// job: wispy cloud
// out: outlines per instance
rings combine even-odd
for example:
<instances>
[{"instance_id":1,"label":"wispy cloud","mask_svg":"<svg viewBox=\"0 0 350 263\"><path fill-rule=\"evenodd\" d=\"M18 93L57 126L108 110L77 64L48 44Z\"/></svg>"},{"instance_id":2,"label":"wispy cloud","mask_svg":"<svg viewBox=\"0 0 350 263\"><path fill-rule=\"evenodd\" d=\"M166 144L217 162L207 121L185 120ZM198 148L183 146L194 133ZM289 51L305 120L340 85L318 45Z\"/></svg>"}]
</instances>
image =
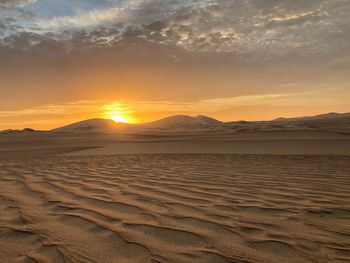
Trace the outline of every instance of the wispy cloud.
<instances>
[{"instance_id":1,"label":"wispy cloud","mask_svg":"<svg viewBox=\"0 0 350 263\"><path fill-rule=\"evenodd\" d=\"M85 29L89 28L103 25L105 26L113 22L114 23L123 22L128 19L128 8L124 7L111 7L113 8L101 9L95 9L86 11L78 12L77 14L70 16L59 16L46 19L39 19L33 23L33 27L37 29L37 32L44 31L52 32L64 30L81 29Z\"/></svg>"},{"instance_id":2,"label":"wispy cloud","mask_svg":"<svg viewBox=\"0 0 350 263\"><path fill-rule=\"evenodd\" d=\"M270 105L281 105L292 104L299 99L307 97L309 93L288 93L282 94L268 94L250 95L230 97L215 98L200 100L176 101L116 101L107 105L108 110L115 107L116 111L119 112L127 111L127 113L131 114L139 112L160 112L158 113L166 112L174 114L183 113L200 114L204 112L210 112L214 113L223 110L235 107Z\"/></svg>"},{"instance_id":3,"label":"wispy cloud","mask_svg":"<svg viewBox=\"0 0 350 263\"><path fill-rule=\"evenodd\" d=\"M221 98L216 98L203 100L183 101L127 101L116 101L108 103L104 103L100 101L79 101L57 104L42 105L29 108L4 111L0 111L0 117L13 117L34 116L47 115L45 116L56 115L71 115L85 113L89 113L108 118L112 114L126 114L131 115L137 112L157 111L162 112L172 111L175 112L187 111L192 112L211 111L215 111L232 106L244 106L276 103L280 100L300 97L303 94L264 94L262 95L252 95Z\"/></svg>"},{"instance_id":4,"label":"wispy cloud","mask_svg":"<svg viewBox=\"0 0 350 263\"><path fill-rule=\"evenodd\" d=\"M67 115L79 113L91 113L96 114L99 108L99 104L94 101L78 101L74 102L60 104L55 104L43 105L29 108L3 111L0 111L0 117L6 118L13 117L38 116L45 115L47 116L52 115Z\"/></svg>"}]
</instances>

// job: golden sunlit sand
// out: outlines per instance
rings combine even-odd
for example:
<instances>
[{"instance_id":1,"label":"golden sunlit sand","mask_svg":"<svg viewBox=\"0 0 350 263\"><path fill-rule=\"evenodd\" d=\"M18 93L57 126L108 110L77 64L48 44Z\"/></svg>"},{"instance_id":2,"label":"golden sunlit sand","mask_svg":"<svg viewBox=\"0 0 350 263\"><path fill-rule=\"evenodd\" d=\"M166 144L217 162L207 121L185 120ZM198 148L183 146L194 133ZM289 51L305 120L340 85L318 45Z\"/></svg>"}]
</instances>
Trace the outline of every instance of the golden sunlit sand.
<instances>
[{"instance_id":1,"label":"golden sunlit sand","mask_svg":"<svg viewBox=\"0 0 350 263\"><path fill-rule=\"evenodd\" d=\"M101 262L105 263L140 262L214 262L264 262L268 263L293 262L346 262L350 260L350 173L350 157L311 156L235 155L170 155L132 155L81 157L43 157L31 159L0 160L0 248L1 262Z\"/></svg>"}]
</instances>

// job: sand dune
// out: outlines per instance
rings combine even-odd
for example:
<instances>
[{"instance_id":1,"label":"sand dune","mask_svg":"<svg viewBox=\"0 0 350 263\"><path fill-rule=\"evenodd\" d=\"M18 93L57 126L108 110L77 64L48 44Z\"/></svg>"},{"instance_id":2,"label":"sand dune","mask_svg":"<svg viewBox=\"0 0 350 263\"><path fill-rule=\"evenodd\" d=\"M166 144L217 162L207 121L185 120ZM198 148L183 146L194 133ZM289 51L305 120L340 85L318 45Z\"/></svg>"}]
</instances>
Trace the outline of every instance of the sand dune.
<instances>
[{"instance_id":1,"label":"sand dune","mask_svg":"<svg viewBox=\"0 0 350 263\"><path fill-rule=\"evenodd\" d=\"M150 123L137 125L116 123L111 120L99 119L94 119L82 121L49 131L35 131L26 129L21 131L14 131L10 130L0 133L0 156L6 157L11 156L26 156L55 154L92 155L136 154L155 153L224 153L247 154L297 154L350 155L350 115L332 113L318 116L287 119L281 118L273 121L251 122L223 122L204 116L195 117L183 115L173 116Z\"/></svg>"},{"instance_id":2,"label":"sand dune","mask_svg":"<svg viewBox=\"0 0 350 263\"><path fill-rule=\"evenodd\" d=\"M25 159L8 159L0 161L0 262L216 262L349 262L350 256L350 157L253 155L164 155L131 155L83 157L45 157Z\"/></svg>"}]
</instances>

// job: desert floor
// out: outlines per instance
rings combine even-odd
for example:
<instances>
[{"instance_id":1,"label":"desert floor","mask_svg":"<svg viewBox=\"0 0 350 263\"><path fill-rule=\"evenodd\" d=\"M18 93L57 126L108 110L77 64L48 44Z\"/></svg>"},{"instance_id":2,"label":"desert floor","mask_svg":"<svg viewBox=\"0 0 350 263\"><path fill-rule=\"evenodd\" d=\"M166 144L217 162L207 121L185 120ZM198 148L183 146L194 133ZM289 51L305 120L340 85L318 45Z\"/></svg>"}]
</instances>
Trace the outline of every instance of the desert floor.
<instances>
[{"instance_id":1,"label":"desert floor","mask_svg":"<svg viewBox=\"0 0 350 263\"><path fill-rule=\"evenodd\" d=\"M9 262L190 262L350 262L350 157L341 156L191 154L155 154L151 155L84 156L54 156L27 158L8 158L0 160L0 262Z\"/></svg>"}]
</instances>

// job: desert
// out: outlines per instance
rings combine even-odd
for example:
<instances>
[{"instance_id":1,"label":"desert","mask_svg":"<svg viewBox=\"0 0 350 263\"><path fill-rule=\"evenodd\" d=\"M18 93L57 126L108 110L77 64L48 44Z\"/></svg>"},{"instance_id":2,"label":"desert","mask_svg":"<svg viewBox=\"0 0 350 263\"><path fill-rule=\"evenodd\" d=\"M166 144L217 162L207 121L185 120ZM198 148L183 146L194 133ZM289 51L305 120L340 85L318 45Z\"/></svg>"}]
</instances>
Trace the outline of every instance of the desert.
<instances>
[{"instance_id":1,"label":"desert","mask_svg":"<svg viewBox=\"0 0 350 263\"><path fill-rule=\"evenodd\" d=\"M336 117L326 121L317 119L320 128L305 129L306 122L285 121L276 129L274 122L234 124L226 127L219 123L196 126L188 123L188 118L178 117L162 120L161 126L152 124L152 129L141 127L101 127L101 120L88 121L49 131L7 131L0 136L1 153L0 164L0 253L2 262L346 262L350 260L350 173L349 136L345 127L347 115L339 115L344 126L341 130L328 130L324 127L335 127ZM252 131L246 130L242 126L249 126Z\"/></svg>"},{"instance_id":2,"label":"desert","mask_svg":"<svg viewBox=\"0 0 350 263\"><path fill-rule=\"evenodd\" d=\"M147 155L79 156L69 157L55 156L8 160L1 160L0 207L1 211L0 232L0 253L2 262L346 262L350 260L350 224L349 157L319 156L196 154L152 154Z\"/></svg>"},{"instance_id":3,"label":"desert","mask_svg":"<svg viewBox=\"0 0 350 263\"><path fill-rule=\"evenodd\" d=\"M350 0L0 0L0 263L350 263Z\"/></svg>"}]
</instances>

